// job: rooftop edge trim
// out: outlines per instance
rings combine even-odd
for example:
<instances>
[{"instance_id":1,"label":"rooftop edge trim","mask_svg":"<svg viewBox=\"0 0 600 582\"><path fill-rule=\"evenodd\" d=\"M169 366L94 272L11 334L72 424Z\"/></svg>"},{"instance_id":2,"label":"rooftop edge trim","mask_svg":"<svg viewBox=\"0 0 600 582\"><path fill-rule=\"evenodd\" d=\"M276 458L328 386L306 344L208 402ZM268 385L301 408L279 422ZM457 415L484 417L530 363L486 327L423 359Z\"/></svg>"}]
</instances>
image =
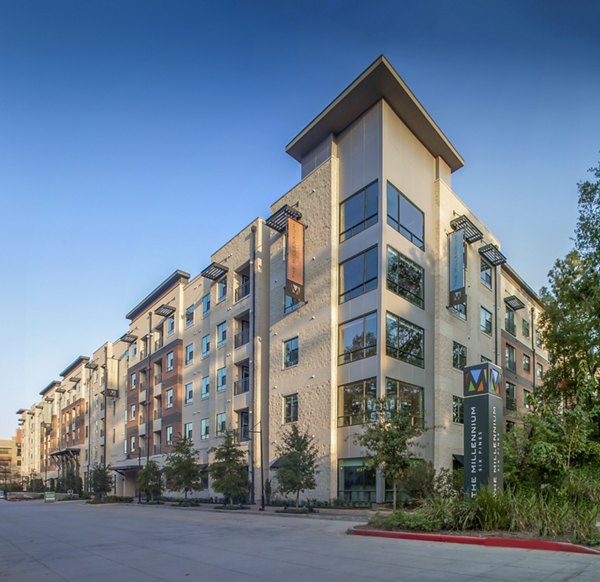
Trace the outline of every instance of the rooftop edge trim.
<instances>
[{"instance_id":1,"label":"rooftop edge trim","mask_svg":"<svg viewBox=\"0 0 600 582\"><path fill-rule=\"evenodd\" d=\"M130 321L137 317L173 287L183 279L187 282L191 275L188 273L181 270L177 270L160 284L125 316Z\"/></svg>"}]
</instances>

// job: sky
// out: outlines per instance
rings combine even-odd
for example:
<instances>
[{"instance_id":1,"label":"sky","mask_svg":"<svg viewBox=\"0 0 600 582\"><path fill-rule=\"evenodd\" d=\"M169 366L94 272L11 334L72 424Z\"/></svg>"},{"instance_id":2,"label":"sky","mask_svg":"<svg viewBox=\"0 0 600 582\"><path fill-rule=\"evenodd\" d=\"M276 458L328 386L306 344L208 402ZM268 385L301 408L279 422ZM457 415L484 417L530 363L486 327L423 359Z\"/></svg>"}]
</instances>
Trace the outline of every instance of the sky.
<instances>
[{"instance_id":1,"label":"sky","mask_svg":"<svg viewBox=\"0 0 600 582\"><path fill-rule=\"evenodd\" d=\"M257 216L268 216L268 206L300 180L300 165L284 152L285 145L379 55L384 53L465 160L465 167L453 174L453 189L500 241L510 264L538 291L554 261L570 250L577 213L577 184L600 159L600 117L599 112L600 2L555 2L547 0L463 1L296 0L292 1L76 0L0 1L0 299L3 327L0 355L4 373L0 381L0 439L14 435L17 409L37 402L40 391L80 354L85 355L126 332L125 314L178 267L194 275L208 264L210 254Z\"/></svg>"}]
</instances>

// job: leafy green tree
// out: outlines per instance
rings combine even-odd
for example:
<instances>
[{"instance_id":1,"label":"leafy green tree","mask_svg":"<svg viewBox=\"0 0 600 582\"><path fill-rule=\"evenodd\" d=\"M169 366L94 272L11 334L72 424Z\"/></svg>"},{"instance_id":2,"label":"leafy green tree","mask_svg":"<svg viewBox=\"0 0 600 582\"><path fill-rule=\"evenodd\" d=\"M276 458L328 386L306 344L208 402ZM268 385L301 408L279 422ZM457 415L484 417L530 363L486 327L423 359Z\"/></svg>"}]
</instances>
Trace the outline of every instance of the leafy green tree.
<instances>
[{"instance_id":1,"label":"leafy green tree","mask_svg":"<svg viewBox=\"0 0 600 582\"><path fill-rule=\"evenodd\" d=\"M240 448L235 439L235 433L231 429L224 432L222 444L215 451L214 455L215 461L209 465L209 473L212 480L212 486L214 490L224 495L232 506L235 499L239 499L246 496L249 488L248 475L246 461L246 453Z\"/></svg>"},{"instance_id":2,"label":"leafy green tree","mask_svg":"<svg viewBox=\"0 0 600 582\"><path fill-rule=\"evenodd\" d=\"M397 493L398 487L411 463L414 456L413 447L418 446L412 441L423 433L423 429L413 422L410 408L392 405L386 398L377 400L370 418L371 422L363 425L363 432L356 435L354 440L358 445L366 447L365 458L365 463L368 468L374 470L380 470L387 484L391 484L393 488L393 509L397 510Z\"/></svg>"},{"instance_id":3,"label":"leafy green tree","mask_svg":"<svg viewBox=\"0 0 600 582\"><path fill-rule=\"evenodd\" d=\"M139 473L138 476L138 486L141 491L143 491L146 497L146 502L153 501L158 501L163 491L163 482L161 473L158 464L153 461L149 461Z\"/></svg>"},{"instance_id":4,"label":"leafy green tree","mask_svg":"<svg viewBox=\"0 0 600 582\"><path fill-rule=\"evenodd\" d=\"M94 495L95 499L99 501L112 490L112 480L109 467L104 467L99 464L95 464L92 469L90 476L91 489Z\"/></svg>"},{"instance_id":5,"label":"leafy green tree","mask_svg":"<svg viewBox=\"0 0 600 582\"><path fill-rule=\"evenodd\" d=\"M173 451L168 455L165 467L165 473L168 489L179 491L184 490L184 498L187 500L188 493L202 488L200 468L197 462L197 453L194 449L192 440L180 436L175 441L173 445Z\"/></svg>"},{"instance_id":6,"label":"leafy green tree","mask_svg":"<svg viewBox=\"0 0 600 582\"><path fill-rule=\"evenodd\" d=\"M290 430L284 432L282 439L283 443L277 446L279 457L279 465L277 472L278 490L284 495L295 494L296 500L296 508L299 508L299 497L301 492L314 489L316 485L318 451L314 444L314 437L307 432L300 432L296 424L292 424Z\"/></svg>"}]
</instances>

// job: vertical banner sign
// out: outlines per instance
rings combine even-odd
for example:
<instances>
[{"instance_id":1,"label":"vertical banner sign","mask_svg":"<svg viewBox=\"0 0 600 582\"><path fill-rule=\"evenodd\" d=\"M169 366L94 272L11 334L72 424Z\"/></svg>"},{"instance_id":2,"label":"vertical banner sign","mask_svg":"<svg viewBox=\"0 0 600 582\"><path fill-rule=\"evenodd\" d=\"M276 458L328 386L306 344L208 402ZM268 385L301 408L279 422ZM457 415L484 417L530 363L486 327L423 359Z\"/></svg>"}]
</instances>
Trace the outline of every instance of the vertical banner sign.
<instances>
[{"instance_id":1,"label":"vertical banner sign","mask_svg":"<svg viewBox=\"0 0 600 582\"><path fill-rule=\"evenodd\" d=\"M287 231L287 263L286 286L286 294L300 301L304 301L304 226L299 222L292 218L288 218Z\"/></svg>"},{"instance_id":2,"label":"vertical banner sign","mask_svg":"<svg viewBox=\"0 0 600 582\"><path fill-rule=\"evenodd\" d=\"M503 464L502 445L503 423L502 374L501 368L489 363L464 367L464 488L470 497L476 497L480 487L486 485L495 493L501 491L503 486Z\"/></svg>"},{"instance_id":3,"label":"vertical banner sign","mask_svg":"<svg viewBox=\"0 0 600 582\"><path fill-rule=\"evenodd\" d=\"M464 274L465 265L464 264L464 234L462 230L463 229L450 233L450 274L449 297L449 305L453 307L461 304L466 306L466 298Z\"/></svg>"}]
</instances>

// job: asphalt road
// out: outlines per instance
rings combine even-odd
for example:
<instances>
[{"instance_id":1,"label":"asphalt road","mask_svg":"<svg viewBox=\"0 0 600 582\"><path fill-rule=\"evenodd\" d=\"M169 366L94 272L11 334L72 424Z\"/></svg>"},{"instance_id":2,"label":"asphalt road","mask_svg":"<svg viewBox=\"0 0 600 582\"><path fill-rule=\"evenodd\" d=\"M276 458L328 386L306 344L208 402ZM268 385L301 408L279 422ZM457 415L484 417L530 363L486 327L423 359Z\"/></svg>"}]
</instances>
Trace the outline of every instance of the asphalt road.
<instances>
[{"instance_id":1,"label":"asphalt road","mask_svg":"<svg viewBox=\"0 0 600 582\"><path fill-rule=\"evenodd\" d=\"M268 582L403 581L545 581L600 582L600 557L576 554L479 547L464 545L347 536L345 532L352 522L283 516L217 512L161 506L113 505L93 506L80 502L57 503L0 501L0 580L14 582L62 581L107 582L170 581Z\"/></svg>"}]
</instances>

